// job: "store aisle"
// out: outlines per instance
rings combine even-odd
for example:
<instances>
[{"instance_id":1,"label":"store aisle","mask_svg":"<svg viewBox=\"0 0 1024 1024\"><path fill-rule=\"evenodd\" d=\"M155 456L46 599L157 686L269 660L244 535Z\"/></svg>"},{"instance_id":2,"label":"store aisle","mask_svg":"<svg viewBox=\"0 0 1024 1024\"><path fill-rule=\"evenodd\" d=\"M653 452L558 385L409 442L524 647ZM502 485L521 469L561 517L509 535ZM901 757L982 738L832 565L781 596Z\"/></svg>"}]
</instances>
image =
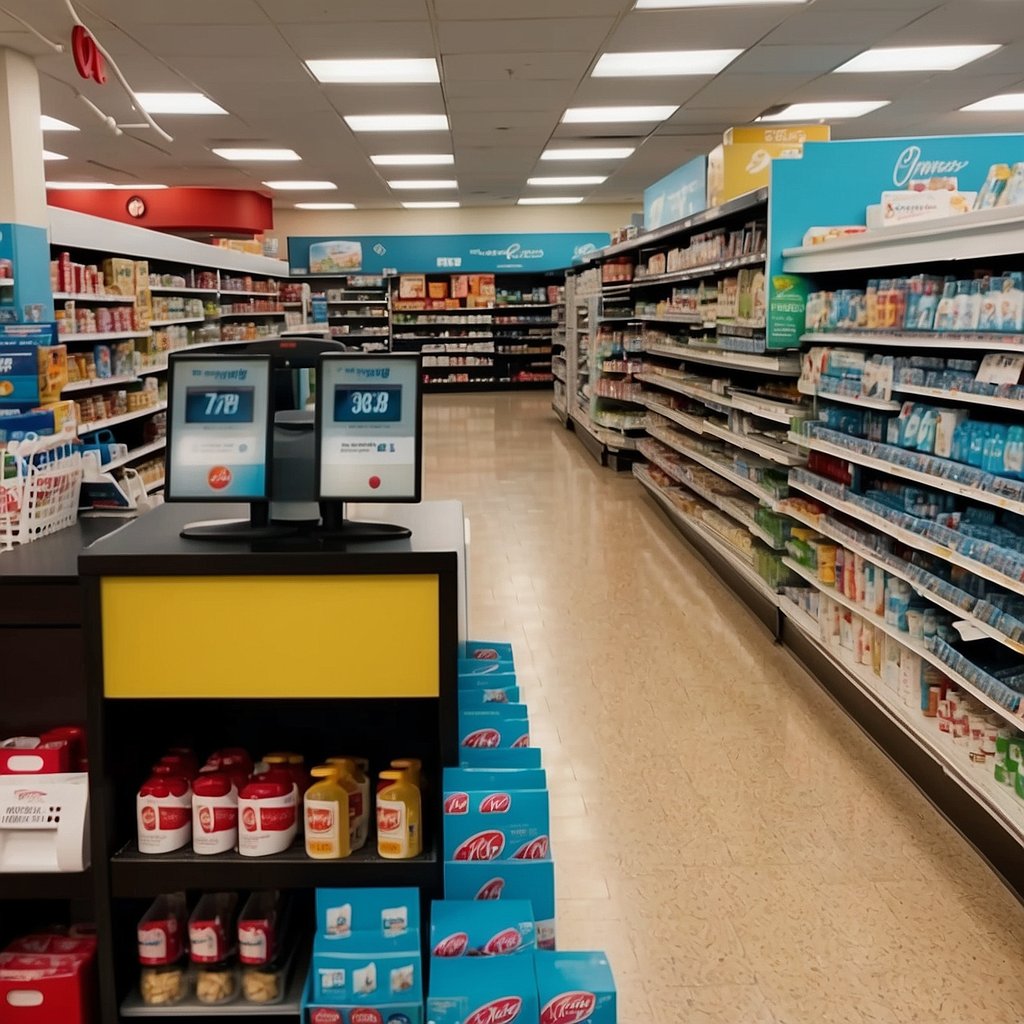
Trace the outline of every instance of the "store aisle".
<instances>
[{"instance_id":1,"label":"store aisle","mask_svg":"<svg viewBox=\"0 0 1024 1024\"><path fill-rule=\"evenodd\" d=\"M608 950L620 987L620 1024L814 1024L917 1021L1006 1024L1024 1019L1024 911L967 845L688 549L629 476L601 469L554 420L548 394L430 397L425 410L426 497L461 497L472 523L471 613L475 637L511 640L551 782L560 945Z\"/></svg>"}]
</instances>

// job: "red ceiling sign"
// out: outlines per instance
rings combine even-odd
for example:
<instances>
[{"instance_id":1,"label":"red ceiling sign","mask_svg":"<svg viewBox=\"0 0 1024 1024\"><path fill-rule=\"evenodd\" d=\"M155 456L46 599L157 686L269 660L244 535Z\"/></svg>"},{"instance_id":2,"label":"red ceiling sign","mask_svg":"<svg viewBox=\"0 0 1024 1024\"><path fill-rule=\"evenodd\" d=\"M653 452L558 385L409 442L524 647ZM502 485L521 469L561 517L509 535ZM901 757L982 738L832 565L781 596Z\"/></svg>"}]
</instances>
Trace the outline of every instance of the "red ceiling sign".
<instances>
[{"instance_id":1,"label":"red ceiling sign","mask_svg":"<svg viewBox=\"0 0 1024 1024\"><path fill-rule=\"evenodd\" d=\"M91 79L102 85L106 83L105 63L103 57L90 34L82 25L76 25L72 31L72 50L74 62L79 75L85 79Z\"/></svg>"}]
</instances>

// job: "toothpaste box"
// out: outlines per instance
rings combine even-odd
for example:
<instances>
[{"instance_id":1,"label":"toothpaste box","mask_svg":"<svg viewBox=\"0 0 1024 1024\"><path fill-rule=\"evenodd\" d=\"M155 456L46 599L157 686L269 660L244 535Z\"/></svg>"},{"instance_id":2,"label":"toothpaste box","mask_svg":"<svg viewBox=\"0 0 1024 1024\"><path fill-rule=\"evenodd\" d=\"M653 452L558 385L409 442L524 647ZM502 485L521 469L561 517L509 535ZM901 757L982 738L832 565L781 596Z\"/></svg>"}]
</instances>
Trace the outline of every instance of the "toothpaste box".
<instances>
[{"instance_id":1,"label":"toothpaste box","mask_svg":"<svg viewBox=\"0 0 1024 1024\"><path fill-rule=\"evenodd\" d=\"M537 946L542 949L555 949L555 902L554 863L549 860L471 861L446 862L444 879L446 899L487 901L500 900L529 900L535 916Z\"/></svg>"},{"instance_id":2,"label":"toothpaste box","mask_svg":"<svg viewBox=\"0 0 1024 1024\"><path fill-rule=\"evenodd\" d=\"M457 664L459 677L500 673L514 673L514 667L511 661L506 662L494 660L488 660L460 657Z\"/></svg>"},{"instance_id":3,"label":"toothpaste box","mask_svg":"<svg viewBox=\"0 0 1024 1024\"><path fill-rule=\"evenodd\" d=\"M460 675L458 681L458 687L460 694L467 691L490 689L508 688L517 686L517 678L514 672L495 672L493 673L482 673L466 675Z\"/></svg>"},{"instance_id":4,"label":"toothpaste box","mask_svg":"<svg viewBox=\"0 0 1024 1024\"><path fill-rule=\"evenodd\" d=\"M506 956L479 958L437 958L432 963L429 995L427 1002L427 1019L430 1024L537 1024L539 1011L536 979L532 957Z\"/></svg>"},{"instance_id":5,"label":"toothpaste box","mask_svg":"<svg viewBox=\"0 0 1024 1024\"><path fill-rule=\"evenodd\" d=\"M447 957L488 956L530 953L535 949L536 939L533 909L529 901L512 900L496 901L448 900L433 903L431 910L431 957Z\"/></svg>"},{"instance_id":6,"label":"toothpaste box","mask_svg":"<svg viewBox=\"0 0 1024 1024\"><path fill-rule=\"evenodd\" d=\"M443 771L442 784L445 793L462 790L530 790L547 788L546 773L542 768L531 769L483 768L455 768L445 767Z\"/></svg>"},{"instance_id":7,"label":"toothpaste box","mask_svg":"<svg viewBox=\"0 0 1024 1024\"><path fill-rule=\"evenodd\" d=\"M460 746L474 748L508 748L529 746L529 726L526 706L522 704L490 703L476 708L459 708L459 738Z\"/></svg>"},{"instance_id":8,"label":"toothpaste box","mask_svg":"<svg viewBox=\"0 0 1024 1024\"><path fill-rule=\"evenodd\" d=\"M460 690L458 698L459 707L477 707L484 704L497 703L508 703L517 704L521 702L521 696L520 689L516 686L508 687L494 687ZM488 679L494 677L478 677Z\"/></svg>"},{"instance_id":9,"label":"toothpaste box","mask_svg":"<svg viewBox=\"0 0 1024 1024\"><path fill-rule=\"evenodd\" d=\"M514 660L512 644L505 642L469 641L460 646L459 659L468 659L482 661L499 661L511 664Z\"/></svg>"},{"instance_id":10,"label":"toothpaste box","mask_svg":"<svg viewBox=\"0 0 1024 1024\"><path fill-rule=\"evenodd\" d=\"M595 952L556 952L538 951L535 955L535 965L540 1011L539 1024L617 1024L616 989L610 965L604 954Z\"/></svg>"},{"instance_id":11,"label":"toothpaste box","mask_svg":"<svg viewBox=\"0 0 1024 1024\"><path fill-rule=\"evenodd\" d=\"M460 766L464 768L503 769L540 769L542 762L541 750L537 747L496 748L480 747L464 747L460 748Z\"/></svg>"},{"instance_id":12,"label":"toothpaste box","mask_svg":"<svg viewBox=\"0 0 1024 1024\"><path fill-rule=\"evenodd\" d=\"M488 789L479 791L444 791L444 859L451 861L497 860L544 860L549 858L549 799L546 790L506 791Z\"/></svg>"}]
</instances>

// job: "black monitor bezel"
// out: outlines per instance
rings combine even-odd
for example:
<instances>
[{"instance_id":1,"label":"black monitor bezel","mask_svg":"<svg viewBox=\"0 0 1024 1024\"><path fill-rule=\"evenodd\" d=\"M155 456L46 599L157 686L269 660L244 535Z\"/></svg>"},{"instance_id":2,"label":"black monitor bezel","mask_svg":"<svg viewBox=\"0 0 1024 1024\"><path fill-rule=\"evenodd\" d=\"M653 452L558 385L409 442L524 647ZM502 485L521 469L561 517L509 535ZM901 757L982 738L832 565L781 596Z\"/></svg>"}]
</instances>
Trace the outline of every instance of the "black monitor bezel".
<instances>
[{"instance_id":1,"label":"black monitor bezel","mask_svg":"<svg viewBox=\"0 0 1024 1024\"><path fill-rule=\"evenodd\" d=\"M168 364L168 383L164 496L165 502L215 504L270 504L273 492L273 432L275 417L273 405L273 358L268 354L253 353L243 350L237 353L192 353L185 350L170 353ZM255 361L266 365L267 369L265 468L265 493L258 496L247 496L235 494L222 496L174 496L172 474L174 434L174 399L179 363L204 363L213 364L244 361L248 362Z\"/></svg>"},{"instance_id":2,"label":"black monitor bezel","mask_svg":"<svg viewBox=\"0 0 1024 1024\"><path fill-rule=\"evenodd\" d=\"M315 465L317 499L321 502L334 502L360 504L416 504L422 501L423 462L422 455L423 399L422 359L419 353L408 353L324 352L318 361L316 387L315 441L316 448ZM411 497L382 496L378 497L360 495L352 496L325 495L322 491L322 455L324 435L323 427L327 406L324 368L325 364L338 361L359 362L403 362L415 364L415 495Z\"/></svg>"}]
</instances>

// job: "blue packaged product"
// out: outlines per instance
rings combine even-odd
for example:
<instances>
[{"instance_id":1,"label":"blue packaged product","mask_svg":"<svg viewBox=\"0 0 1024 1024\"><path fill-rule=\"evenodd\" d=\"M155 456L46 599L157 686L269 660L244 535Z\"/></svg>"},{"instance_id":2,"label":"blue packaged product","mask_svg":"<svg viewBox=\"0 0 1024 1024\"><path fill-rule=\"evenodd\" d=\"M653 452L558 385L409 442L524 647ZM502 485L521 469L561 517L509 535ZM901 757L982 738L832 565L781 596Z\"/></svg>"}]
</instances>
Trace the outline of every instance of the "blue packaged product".
<instances>
[{"instance_id":1,"label":"blue packaged product","mask_svg":"<svg viewBox=\"0 0 1024 1024\"><path fill-rule=\"evenodd\" d=\"M512 644L505 642L469 641L460 646L459 657L463 659L490 661L496 660L512 665L514 658Z\"/></svg>"},{"instance_id":2,"label":"blue packaged product","mask_svg":"<svg viewBox=\"0 0 1024 1024\"><path fill-rule=\"evenodd\" d=\"M458 679L458 688L460 692L467 690L497 689L517 686L517 678L514 672L496 672L492 673L485 673L465 675L460 675Z\"/></svg>"},{"instance_id":3,"label":"blue packaged product","mask_svg":"<svg viewBox=\"0 0 1024 1024\"><path fill-rule=\"evenodd\" d=\"M1006 444L1004 452L1004 459L1005 475L1024 480L1024 427L1013 425L1007 432Z\"/></svg>"},{"instance_id":4,"label":"blue packaged product","mask_svg":"<svg viewBox=\"0 0 1024 1024\"><path fill-rule=\"evenodd\" d=\"M934 452L937 423L938 419L938 410L927 406L922 415L917 435L916 446L918 451L930 453Z\"/></svg>"},{"instance_id":5,"label":"blue packaged product","mask_svg":"<svg viewBox=\"0 0 1024 1024\"><path fill-rule=\"evenodd\" d=\"M458 662L458 674L460 678L465 677L498 673L507 673L514 672L513 663L497 660L482 660L459 657Z\"/></svg>"},{"instance_id":6,"label":"blue packaged product","mask_svg":"<svg viewBox=\"0 0 1024 1024\"><path fill-rule=\"evenodd\" d=\"M1001 476L1004 471L1004 455L1007 438L1007 428L1000 424L990 424L984 447L982 469L986 472Z\"/></svg>"},{"instance_id":7,"label":"blue packaged product","mask_svg":"<svg viewBox=\"0 0 1024 1024\"><path fill-rule=\"evenodd\" d=\"M492 748L529 747L529 724L526 706L522 704L505 704L498 703L459 709L459 743L461 747Z\"/></svg>"},{"instance_id":8,"label":"blue packaged product","mask_svg":"<svg viewBox=\"0 0 1024 1024\"><path fill-rule=\"evenodd\" d=\"M442 783L444 792L456 791L503 790L522 790L545 789L547 785L546 772L543 768L523 769L495 768L461 768L445 767L443 771Z\"/></svg>"},{"instance_id":9,"label":"blue packaged product","mask_svg":"<svg viewBox=\"0 0 1024 1024\"><path fill-rule=\"evenodd\" d=\"M439 958L432 962L427 1009L427 1024L537 1024L539 1017L536 974L532 957L488 957L484 958Z\"/></svg>"},{"instance_id":10,"label":"blue packaged product","mask_svg":"<svg viewBox=\"0 0 1024 1024\"><path fill-rule=\"evenodd\" d=\"M460 690L458 699L459 707L473 707L493 703L520 703L521 695L519 688L515 686L508 687L497 687L477 688ZM493 677L478 677L488 679Z\"/></svg>"},{"instance_id":11,"label":"blue packaged product","mask_svg":"<svg viewBox=\"0 0 1024 1024\"><path fill-rule=\"evenodd\" d=\"M431 924L430 945L432 958L532 954L536 948L536 930L532 905L529 901L515 900L486 901L466 900L446 900L434 902L431 908Z\"/></svg>"},{"instance_id":12,"label":"blue packaged product","mask_svg":"<svg viewBox=\"0 0 1024 1024\"><path fill-rule=\"evenodd\" d=\"M546 790L487 789L478 790L444 790L443 840L445 861L518 860L544 860L550 856L550 823L549 798Z\"/></svg>"},{"instance_id":13,"label":"blue packaged product","mask_svg":"<svg viewBox=\"0 0 1024 1024\"><path fill-rule=\"evenodd\" d=\"M534 747L500 748L470 747L462 746L459 751L460 767L494 769L500 768L517 769L539 769L542 764L541 748Z\"/></svg>"},{"instance_id":14,"label":"blue packaged product","mask_svg":"<svg viewBox=\"0 0 1024 1024\"><path fill-rule=\"evenodd\" d=\"M979 469L983 467L985 446L988 438L989 427L987 423L971 421L971 428L967 459L968 464Z\"/></svg>"},{"instance_id":15,"label":"blue packaged product","mask_svg":"<svg viewBox=\"0 0 1024 1024\"><path fill-rule=\"evenodd\" d=\"M540 951L534 956L540 1009L540 1024L617 1024L617 994L611 967L605 954L600 952L550 952Z\"/></svg>"}]
</instances>

